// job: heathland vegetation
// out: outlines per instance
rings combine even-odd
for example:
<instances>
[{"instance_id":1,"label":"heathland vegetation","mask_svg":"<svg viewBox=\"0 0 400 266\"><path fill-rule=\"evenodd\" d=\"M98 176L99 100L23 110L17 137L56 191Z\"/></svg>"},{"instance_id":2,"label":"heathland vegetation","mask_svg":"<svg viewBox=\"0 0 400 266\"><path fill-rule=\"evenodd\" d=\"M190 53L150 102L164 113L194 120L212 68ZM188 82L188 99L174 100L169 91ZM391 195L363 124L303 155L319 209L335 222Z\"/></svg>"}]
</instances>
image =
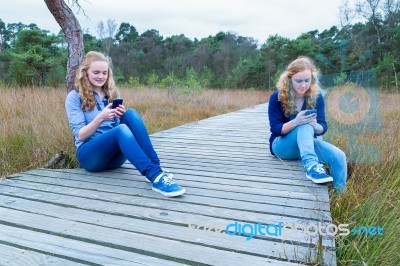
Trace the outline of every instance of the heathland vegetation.
<instances>
[{"instance_id":1,"label":"heathland vegetation","mask_svg":"<svg viewBox=\"0 0 400 266\"><path fill-rule=\"evenodd\" d=\"M321 81L324 88L344 88L336 98L327 97L327 105L337 107L327 110L330 127L326 138L344 150L349 155L349 177L347 191L341 194L332 193L331 210L335 224L347 223L353 226L381 226L384 236L349 235L337 237L338 265L400 265L398 236L400 225L400 155L399 96L400 48L400 18L399 1L362 1L353 10L345 4L341 12L343 16L341 28L335 26L321 32L315 31L307 32L292 40L278 35L271 36L260 46L251 38L223 32L198 40L191 40L183 35L167 37L160 36L157 30L152 29L139 34L130 23L121 23L118 29L113 19L99 25L100 38L85 33L85 51L96 50L108 54L112 59L117 80L126 101L126 106L135 108L141 113L151 133L219 114L232 111L267 101L278 75L287 63L299 55L305 55L314 59L320 67L323 74ZM0 176L4 177L10 174L41 166L61 150L72 157L61 167L76 167L71 130L68 126L64 109L67 52L63 33L55 35L32 24L13 23L5 24L0 18L0 129ZM354 114L368 103L366 116L372 119L360 121L355 119L350 126L342 115ZM347 19L352 14L365 18L363 22L352 24Z\"/></svg>"},{"instance_id":2,"label":"heathland vegetation","mask_svg":"<svg viewBox=\"0 0 400 266\"><path fill-rule=\"evenodd\" d=\"M304 33L293 40L276 34L269 36L262 44L250 37L241 36L228 32L220 32L205 38L191 40L183 34L165 37L161 36L156 29L150 29L140 34L129 22L123 22L118 26L113 18L98 24L98 37L88 33L83 34L85 51L94 50L103 52L112 58L114 73L119 84L123 83L131 86L144 85L149 86L191 88L221 88L228 89L245 88L273 88L275 80L287 63L300 55L308 56L316 60L324 75L338 75L337 82L345 80L351 72L369 69L374 70L381 90L399 89L400 73L400 12L399 1L376 1L362 0L353 8L345 3L341 8L341 27L335 26L322 31L314 30ZM0 83L15 85L58 86L65 83L67 55L66 39L63 33L54 34L39 28L34 23L27 25L21 23L11 22L7 24L0 17ZM352 17L358 18L360 22L352 24Z\"/></svg>"},{"instance_id":3,"label":"heathland vegetation","mask_svg":"<svg viewBox=\"0 0 400 266\"><path fill-rule=\"evenodd\" d=\"M340 117L341 111L337 114L330 114L330 129L326 137L347 152L351 160L349 164L349 177L347 191L341 194L332 193L331 210L334 224L346 223L350 224L349 228L361 226L379 226L384 229L383 236L366 236L364 231L361 235L337 236L337 253L339 265L398 265L400 261L398 236L400 225L399 215L400 195L400 157L398 152L400 148L400 126L397 122L400 115L399 94L379 93L378 99L380 106L370 112L380 113L380 128L376 131L366 131L355 136L356 141L351 142L347 135L345 125L335 122L332 117ZM42 166L55 154L63 150L72 157L59 167L76 167L72 135L66 119L64 104L66 92L64 88L4 87L0 88L1 95L0 102L0 172L2 176L21 171ZM133 107L141 113L151 133L197 120L268 101L269 91L243 90L205 90L194 93L186 93L146 87L148 88L121 88L128 107ZM369 157L375 158L377 154L354 153L360 145L375 147L372 152L381 154L379 160L368 162ZM357 124L356 128L363 130L363 124Z\"/></svg>"},{"instance_id":4,"label":"heathland vegetation","mask_svg":"<svg viewBox=\"0 0 400 266\"><path fill-rule=\"evenodd\" d=\"M66 94L66 89L62 88L16 87L0 87L0 139L0 176L6 175L42 166L56 154L62 150L72 158L61 167L72 167L76 166L72 133L67 120L64 105ZM268 101L268 91L232 90L206 90L194 93L184 93L162 89L138 87L139 88L121 88L121 95L123 95L125 108L134 108L140 113L144 120L150 134L173 127L251 106Z\"/></svg>"}]
</instances>

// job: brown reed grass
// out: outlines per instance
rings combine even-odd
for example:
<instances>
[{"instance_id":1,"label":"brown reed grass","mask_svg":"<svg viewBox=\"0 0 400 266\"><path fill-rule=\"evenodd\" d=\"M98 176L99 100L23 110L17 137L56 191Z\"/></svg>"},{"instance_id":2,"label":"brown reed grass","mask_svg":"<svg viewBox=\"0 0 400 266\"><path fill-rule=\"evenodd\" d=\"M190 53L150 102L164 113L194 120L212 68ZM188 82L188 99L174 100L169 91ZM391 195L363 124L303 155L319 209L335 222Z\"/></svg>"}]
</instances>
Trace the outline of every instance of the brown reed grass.
<instances>
[{"instance_id":1,"label":"brown reed grass","mask_svg":"<svg viewBox=\"0 0 400 266\"><path fill-rule=\"evenodd\" d=\"M72 133L67 121L64 105L67 90L60 88L38 88L34 87L14 88L1 87L0 91L1 95L0 102L0 177L42 166L53 156L61 150L65 151L74 159L74 150ZM150 134L173 127L220 114L233 111L268 101L269 92L263 91L209 90L186 94L175 91L146 88L122 88L121 93L126 108L135 108L142 116Z\"/></svg>"}]
</instances>

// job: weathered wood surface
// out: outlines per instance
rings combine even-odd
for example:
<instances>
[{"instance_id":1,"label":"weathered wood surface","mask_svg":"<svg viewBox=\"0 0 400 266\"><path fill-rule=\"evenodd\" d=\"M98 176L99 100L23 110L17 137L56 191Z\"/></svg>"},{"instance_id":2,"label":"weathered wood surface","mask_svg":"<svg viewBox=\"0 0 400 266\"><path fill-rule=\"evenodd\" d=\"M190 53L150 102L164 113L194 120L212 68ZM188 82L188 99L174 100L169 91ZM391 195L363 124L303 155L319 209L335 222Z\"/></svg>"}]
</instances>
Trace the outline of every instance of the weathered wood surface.
<instances>
[{"instance_id":1,"label":"weathered wood surface","mask_svg":"<svg viewBox=\"0 0 400 266\"><path fill-rule=\"evenodd\" d=\"M188 190L183 197L167 198L151 190L151 185L128 163L116 170L91 174L81 169L58 170L38 169L16 174L0 182L0 265L177 265L181 264L198 265L288 265L313 264L318 261L324 265L336 265L334 240L327 237L311 237L299 230L293 230L292 234L263 236L259 234L248 241L245 236L231 236L218 230L225 230L226 226L237 221L241 224L274 224L285 223L306 225L331 222L328 191L326 185L316 185L305 178L304 171L298 161L281 161L270 155L268 148L269 133L266 103L254 107L215 117L157 133L151 136L154 146L161 158L162 166L172 171L176 180Z\"/></svg>"}]
</instances>

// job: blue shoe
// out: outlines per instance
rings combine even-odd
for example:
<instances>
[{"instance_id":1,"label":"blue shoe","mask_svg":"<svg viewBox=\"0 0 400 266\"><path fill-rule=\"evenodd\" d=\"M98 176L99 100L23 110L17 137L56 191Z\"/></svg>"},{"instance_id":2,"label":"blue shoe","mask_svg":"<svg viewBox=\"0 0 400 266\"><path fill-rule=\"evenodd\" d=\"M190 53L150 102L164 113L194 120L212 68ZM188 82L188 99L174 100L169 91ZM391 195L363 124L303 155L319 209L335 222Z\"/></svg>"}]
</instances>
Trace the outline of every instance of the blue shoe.
<instances>
[{"instance_id":1,"label":"blue shoe","mask_svg":"<svg viewBox=\"0 0 400 266\"><path fill-rule=\"evenodd\" d=\"M161 169L164 173L168 175L169 178L173 178L173 174L168 170L164 168L161 168ZM152 182L146 177L145 180L148 182Z\"/></svg>"},{"instance_id":2,"label":"blue shoe","mask_svg":"<svg viewBox=\"0 0 400 266\"><path fill-rule=\"evenodd\" d=\"M174 197L179 196L185 193L185 189L173 181L172 177L168 174L163 172L159 175L155 179L152 184L152 190L153 190L162 194L165 196L170 197Z\"/></svg>"},{"instance_id":3,"label":"blue shoe","mask_svg":"<svg viewBox=\"0 0 400 266\"><path fill-rule=\"evenodd\" d=\"M325 169L324 169L322 164L316 164L307 169L306 173L306 177L311 180L315 183L322 184L320 183L332 182L333 180L334 179L330 176L326 174Z\"/></svg>"}]
</instances>

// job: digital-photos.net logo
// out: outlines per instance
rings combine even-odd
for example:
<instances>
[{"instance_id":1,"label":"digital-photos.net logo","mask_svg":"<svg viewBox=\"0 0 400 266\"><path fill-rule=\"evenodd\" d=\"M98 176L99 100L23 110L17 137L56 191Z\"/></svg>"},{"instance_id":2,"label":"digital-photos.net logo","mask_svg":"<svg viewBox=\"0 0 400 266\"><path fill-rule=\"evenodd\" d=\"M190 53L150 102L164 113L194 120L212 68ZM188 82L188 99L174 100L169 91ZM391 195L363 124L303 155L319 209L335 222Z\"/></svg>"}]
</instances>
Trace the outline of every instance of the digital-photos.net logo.
<instances>
[{"instance_id":1,"label":"digital-photos.net logo","mask_svg":"<svg viewBox=\"0 0 400 266\"><path fill-rule=\"evenodd\" d=\"M188 229L200 230L212 233L224 233L230 236L243 236L248 241L255 237L261 237L265 236L276 237L286 237L301 233L313 237L320 235L333 237L337 235L342 236L346 236L350 235L357 236L384 236L384 229L378 225L376 226L360 226L349 229L349 224L341 224L337 225L329 223L330 224L316 223L310 223L306 225L300 224L294 224L279 222L277 224L271 223L262 223L261 221L253 224L249 223L241 223L236 221L228 224L224 227L220 226L208 226L193 224L188 224Z\"/></svg>"},{"instance_id":2,"label":"digital-photos.net logo","mask_svg":"<svg viewBox=\"0 0 400 266\"><path fill-rule=\"evenodd\" d=\"M283 237L301 233L313 237L320 235L323 236L329 236L333 237L337 235L342 236L352 235L379 236L383 236L383 228L379 226L360 226L349 230L349 224L341 224L337 225L333 224L311 223L307 225L299 224L293 224L280 222L277 224L264 224L261 222L254 224L246 223L242 224L236 221L236 222L227 225L225 229L226 234L233 236L236 235L241 236L245 236L247 241L256 236L268 236Z\"/></svg>"}]
</instances>

